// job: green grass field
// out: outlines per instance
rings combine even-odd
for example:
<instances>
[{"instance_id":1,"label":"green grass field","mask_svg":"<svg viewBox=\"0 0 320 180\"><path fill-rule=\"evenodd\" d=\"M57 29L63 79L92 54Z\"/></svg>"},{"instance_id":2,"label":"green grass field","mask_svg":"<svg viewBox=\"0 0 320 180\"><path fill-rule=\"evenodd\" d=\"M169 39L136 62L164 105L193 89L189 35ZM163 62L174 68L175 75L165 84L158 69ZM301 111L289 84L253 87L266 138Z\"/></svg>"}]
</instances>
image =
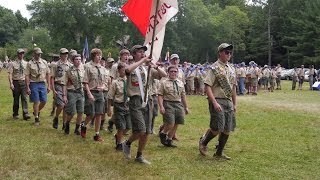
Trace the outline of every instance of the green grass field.
<instances>
[{"instance_id":1,"label":"green grass field","mask_svg":"<svg viewBox=\"0 0 320 180\"><path fill-rule=\"evenodd\" d=\"M49 115L51 107L52 97L50 92L50 100L41 116L41 127L33 127L32 121L12 120L12 95L8 86L7 73L3 71L0 75L0 157L0 179L136 179L140 178L147 179L320 179L319 169L320 165L320 91L308 91L306 82L303 91L290 91L291 82L282 80L283 90L271 93L259 92L258 96L243 96L238 98L237 125L236 131L232 133L226 146L225 153L233 158L231 161L218 161L212 157L216 138L209 143L209 156L205 157L200 156L198 150L198 140L208 127L209 119L209 113L207 107L207 102L204 96L188 96L188 103L192 114L186 115L186 123L178 129L178 134L180 141L175 143L179 146L174 149L162 147L156 134L152 135L149 140L144 155L152 164L148 166L125 160L123 154L115 151L113 135L103 131L101 135L106 140L102 143L97 143L92 140L94 133L92 129L89 130L87 139L83 139L72 134L64 135L59 125L59 131L52 128L52 119ZM137 141L132 146L132 154L136 155ZM161 124L162 120L161 114L156 121L156 128ZM31 105L29 105L30 114L32 114ZM70 128L74 129L74 121Z\"/></svg>"}]
</instances>

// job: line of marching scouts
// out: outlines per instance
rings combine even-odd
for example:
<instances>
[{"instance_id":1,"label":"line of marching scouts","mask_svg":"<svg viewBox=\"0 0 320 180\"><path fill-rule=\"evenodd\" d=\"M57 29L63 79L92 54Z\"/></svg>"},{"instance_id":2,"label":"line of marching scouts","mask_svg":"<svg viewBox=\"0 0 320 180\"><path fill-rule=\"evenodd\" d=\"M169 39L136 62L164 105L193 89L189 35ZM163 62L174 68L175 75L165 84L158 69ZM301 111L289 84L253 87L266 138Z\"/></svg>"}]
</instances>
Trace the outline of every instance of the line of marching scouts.
<instances>
[{"instance_id":1,"label":"line of marching scouts","mask_svg":"<svg viewBox=\"0 0 320 180\"><path fill-rule=\"evenodd\" d=\"M177 147L172 143L179 124L184 124L184 117L189 111L186 99L186 94L182 72L178 67L180 57L176 54L172 54L169 66L165 67L153 64L150 58L145 56L146 46L136 45L129 50L123 48L119 54L119 61L115 63L113 58L102 58L102 50L95 48L91 50L91 60L83 65L81 55L74 50L70 52L65 48L60 48L60 56L58 61L49 63L41 57L42 51L39 47L33 49L33 58L28 62L24 60L25 49L17 49L17 59L11 62L8 69L8 76L10 88L13 93L14 100L13 107L13 119L19 119L19 99L21 98L23 114L23 119L28 121L31 117L28 111L27 95L33 104L34 126L40 126L41 118L40 114L47 101L47 93L53 92L54 117L52 123L53 128L58 129L59 125L59 117L62 113L62 128L65 134L70 134L70 122L76 115L74 134L79 135L84 139L87 135L87 126L93 122L95 133L92 140L101 142L103 139L100 134L106 118L106 114L111 117L109 127L113 121L117 130L115 137L115 146L116 150L122 151L127 159L131 159L131 143L138 141L138 148L135 161L147 164L151 164L142 155L148 139L148 135L154 132L154 120L159 110L163 117L163 124L160 131L160 142L167 147ZM125 142L124 136L130 129L132 133ZM86 117L82 118L84 113Z\"/></svg>"}]
</instances>

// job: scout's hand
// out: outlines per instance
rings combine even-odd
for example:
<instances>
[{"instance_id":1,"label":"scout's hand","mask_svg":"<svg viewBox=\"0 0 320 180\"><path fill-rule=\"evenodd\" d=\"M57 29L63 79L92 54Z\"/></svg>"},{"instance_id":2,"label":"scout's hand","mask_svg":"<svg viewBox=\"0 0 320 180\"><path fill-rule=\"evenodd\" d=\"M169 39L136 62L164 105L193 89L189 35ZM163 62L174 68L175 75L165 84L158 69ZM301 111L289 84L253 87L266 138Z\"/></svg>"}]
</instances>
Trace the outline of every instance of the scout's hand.
<instances>
[{"instance_id":1,"label":"scout's hand","mask_svg":"<svg viewBox=\"0 0 320 180\"><path fill-rule=\"evenodd\" d=\"M88 97L90 102L93 102L95 100L93 95L90 93L89 92Z\"/></svg>"},{"instance_id":2,"label":"scout's hand","mask_svg":"<svg viewBox=\"0 0 320 180\"><path fill-rule=\"evenodd\" d=\"M27 87L26 91L27 95L30 95L31 93L31 91L29 87Z\"/></svg>"},{"instance_id":3,"label":"scout's hand","mask_svg":"<svg viewBox=\"0 0 320 180\"><path fill-rule=\"evenodd\" d=\"M235 114L236 112L237 108L236 110L236 105L233 105L233 109Z\"/></svg>"},{"instance_id":4,"label":"scout's hand","mask_svg":"<svg viewBox=\"0 0 320 180\"><path fill-rule=\"evenodd\" d=\"M47 88L47 93L50 93L51 89L51 87L49 85Z\"/></svg>"},{"instance_id":5,"label":"scout's hand","mask_svg":"<svg viewBox=\"0 0 320 180\"><path fill-rule=\"evenodd\" d=\"M11 91L12 90L14 90L14 85L12 83L10 86Z\"/></svg>"},{"instance_id":6,"label":"scout's hand","mask_svg":"<svg viewBox=\"0 0 320 180\"><path fill-rule=\"evenodd\" d=\"M151 62L152 60L152 58L147 57L143 57L145 58L142 58L143 62Z\"/></svg>"},{"instance_id":7,"label":"scout's hand","mask_svg":"<svg viewBox=\"0 0 320 180\"><path fill-rule=\"evenodd\" d=\"M63 99L65 104L69 103L68 102L67 96L65 95L63 95Z\"/></svg>"},{"instance_id":8,"label":"scout's hand","mask_svg":"<svg viewBox=\"0 0 320 180\"><path fill-rule=\"evenodd\" d=\"M185 114L189 114L189 109L187 108L185 108Z\"/></svg>"},{"instance_id":9,"label":"scout's hand","mask_svg":"<svg viewBox=\"0 0 320 180\"><path fill-rule=\"evenodd\" d=\"M165 108L164 107L160 107L160 113L163 114L165 113Z\"/></svg>"},{"instance_id":10,"label":"scout's hand","mask_svg":"<svg viewBox=\"0 0 320 180\"><path fill-rule=\"evenodd\" d=\"M221 112L222 109L220 105L218 105L220 104L216 102L214 103L213 104L215 111L220 112Z\"/></svg>"},{"instance_id":11,"label":"scout's hand","mask_svg":"<svg viewBox=\"0 0 320 180\"><path fill-rule=\"evenodd\" d=\"M108 109L107 113L108 117L111 117L112 113L110 109Z\"/></svg>"}]
</instances>

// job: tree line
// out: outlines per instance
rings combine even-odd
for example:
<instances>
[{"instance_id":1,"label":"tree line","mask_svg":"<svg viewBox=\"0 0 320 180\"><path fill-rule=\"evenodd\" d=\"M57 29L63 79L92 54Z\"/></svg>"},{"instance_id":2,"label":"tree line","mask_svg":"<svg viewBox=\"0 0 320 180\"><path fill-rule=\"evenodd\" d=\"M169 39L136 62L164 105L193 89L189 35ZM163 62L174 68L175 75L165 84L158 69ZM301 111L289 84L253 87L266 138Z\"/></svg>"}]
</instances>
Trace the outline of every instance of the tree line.
<instances>
[{"instance_id":1,"label":"tree line","mask_svg":"<svg viewBox=\"0 0 320 180\"><path fill-rule=\"evenodd\" d=\"M296 67L302 64L320 66L320 43L318 21L320 21L320 0L185 0L179 0L179 13L167 25L162 57L164 57L166 52L178 53L182 61L189 61L193 63L215 62L217 55L216 49L220 43L225 42L234 44L234 49L232 61L236 63L254 61L261 65L267 64L272 65L280 64L288 68ZM23 17L19 11L14 13L10 10L0 6L0 53L0 59L4 59L7 54L11 59L15 57L16 49L22 47L30 50L36 45L43 49L45 58L50 58L50 54L57 53L60 48L64 47L82 52L84 38L88 37L89 49L97 47L103 50L104 56L110 56L117 58L120 47L130 47L135 44L141 44L145 41L134 25L124 15L120 9L127 0L66 0L48 1L34 0L27 8L32 16L29 20ZM31 58L31 51L27 51L27 58Z\"/></svg>"}]
</instances>

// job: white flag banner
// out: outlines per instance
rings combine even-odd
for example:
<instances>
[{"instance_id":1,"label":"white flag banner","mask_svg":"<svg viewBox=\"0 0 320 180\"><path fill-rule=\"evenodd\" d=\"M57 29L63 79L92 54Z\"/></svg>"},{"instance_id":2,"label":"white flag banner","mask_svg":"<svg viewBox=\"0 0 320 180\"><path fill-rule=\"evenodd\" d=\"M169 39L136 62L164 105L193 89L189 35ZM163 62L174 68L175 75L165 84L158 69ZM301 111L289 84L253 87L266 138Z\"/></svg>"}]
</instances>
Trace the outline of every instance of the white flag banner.
<instances>
[{"instance_id":1,"label":"white flag banner","mask_svg":"<svg viewBox=\"0 0 320 180\"><path fill-rule=\"evenodd\" d=\"M173 17L177 14L178 10L178 4L177 0L159 0L158 10L157 13L156 28L155 32L153 49L152 58L152 62L155 63L159 60L161 53L163 45L164 40L166 23ZM149 25L147 31L144 44L148 49L146 52L147 57L148 56L150 55L152 39L152 35L154 27L154 21L155 17L156 5L157 0L153 0L152 9L150 15L149 21Z\"/></svg>"}]
</instances>

